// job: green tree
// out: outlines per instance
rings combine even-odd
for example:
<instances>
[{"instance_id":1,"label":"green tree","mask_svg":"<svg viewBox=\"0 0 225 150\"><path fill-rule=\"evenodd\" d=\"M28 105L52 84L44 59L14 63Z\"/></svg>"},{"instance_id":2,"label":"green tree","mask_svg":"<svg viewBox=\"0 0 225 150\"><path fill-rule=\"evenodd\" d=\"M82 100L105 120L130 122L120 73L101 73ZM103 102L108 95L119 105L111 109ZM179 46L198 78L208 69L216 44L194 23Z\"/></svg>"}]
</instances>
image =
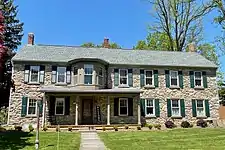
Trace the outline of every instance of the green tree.
<instances>
[{"instance_id":1,"label":"green tree","mask_svg":"<svg viewBox=\"0 0 225 150\"><path fill-rule=\"evenodd\" d=\"M83 44L82 43L81 47L92 48L103 48L104 47L103 44L104 43L97 45L91 42L88 42ZM109 46L110 49L121 49L121 46L116 43L112 42L114 43L110 43Z\"/></svg>"},{"instance_id":2,"label":"green tree","mask_svg":"<svg viewBox=\"0 0 225 150\"><path fill-rule=\"evenodd\" d=\"M90 42L88 42L83 44L82 43L81 47L92 48L96 47L94 43Z\"/></svg>"}]
</instances>

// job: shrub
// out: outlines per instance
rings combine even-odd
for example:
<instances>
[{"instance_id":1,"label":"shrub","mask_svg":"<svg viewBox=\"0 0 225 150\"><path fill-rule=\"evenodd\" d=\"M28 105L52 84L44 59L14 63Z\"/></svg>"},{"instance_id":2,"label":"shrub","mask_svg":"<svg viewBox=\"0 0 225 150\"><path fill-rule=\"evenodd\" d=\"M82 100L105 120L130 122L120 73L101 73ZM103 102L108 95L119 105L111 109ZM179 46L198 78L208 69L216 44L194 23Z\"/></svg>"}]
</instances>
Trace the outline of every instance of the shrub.
<instances>
[{"instance_id":1,"label":"shrub","mask_svg":"<svg viewBox=\"0 0 225 150\"><path fill-rule=\"evenodd\" d=\"M7 123L8 115L8 107L2 106L4 107L0 107L0 124L6 124Z\"/></svg>"},{"instance_id":2,"label":"shrub","mask_svg":"<svg viewBox=\"0 0 225 150\"><path fill-rule=\"evenodd\" d=\"M181 126L183 128L189 128L190 127L190 123L187 121L182 121Z\"/></svg>"},{"instance_id":3,"label":"shrub","mask_svg":"<svg viewBox=\"0 0 225 150\"><path fill-rule=\"evenodd\" d=\"M154 127L155 128L159 130L161 129L161 125L159 124L155 124Z\"/></svg>"},{"instance_id":4,"label":"shrub","mask_svg":"<svg viewBox=\"0 0 225 150\"><path fill-rule=\"evenodd\" d=\"M16 126L14 127L16 131L22 131L22 127L20 126Z\"/></svg>"},{"instance_id":5,"label":"shrub","mask_svg":"<svg viewBox=\"0 0 225 150\"><path fill-rule=\"evenodd\" d=\"M29 127L28 127L30 132L34 131L34 129L32 125L30 123Z\"/></svg>"},{"instance_id":6,"label":"shrub","mask_svg":"<svg viewBox=\"0 0 225 150\"><path fill-rule=\"evenodd\" d=\"M102 128L103 131L106 131L106 127L104 125Z\"/></svg>"},{"instance_id":7,"label":"shrub","mask_svg":"<svg viewBox=\"0 0 225 150\"><path fill-rule=\"evenodd\" d=\"M4 127L0 126L0 132L6 131L6 129Z\"/></svg>"},{"instance_id":8,"label":"shrub","mask_svg":"<svg viewBox=\"0 0 225 150\"><path fill-rule=\"evenodd\" d=\"M141 130L141 126L137 126L137 130Z\"/></svg>"},{"instance_id":9,"label":"shrub","mask_svg":"<svg viewBox=\"0 0 225 150\"><path fill-rule=\"evenodd\" d=\"M197 126L199 126L203 128L207 127L207 122L202 119L199 119L197 122Z\"/></svg>"},{"instance_id":10,"label":"shrub","mask_svg":"<svg viewBox=\"0 0 225 150\"><path fill-rule=\"evenodd\" d=\"M56 128L56 132L60 132L60 127L58 125Z\"/></svg>"},{"instance_id":11,"label":"shrub","mask_svg":"<svg viewBox=\"0 0 225 150\"><path fill-rule=\"evenodd\" d=\"M114 130L117 131L118 131L118 127L116 126L114 126Z\"/></svg>"},{"instance_id":12,"label":"shrub","mask_svg":"<svg viewBox=\"0 0 225 150\"><path fill-rule=\"evenodd\" d=\"M68 127L68 131L72 132L72 127Z\"/></svg>"},{"instance_id":13,"label":"shrub","mask_svg":"<svg viewBox=\"0 0 225 150\"><path fill-rule=\"evenodd\" d=\"M171 121L166 121L165 124L166 128L172 128L176 127L175 124Z\"/></svg>"},{"instance_id":14,"label":"shrub","mask_svg":"<svg viewBox=\"0 0 225 150\"><path fill-rule=\"evenodd\" d=\"M47 131L48 130L47 126L44 126L43 129L43 131Z\"/></svg>"},{"instance_id":15,"label":"shrub","mask_svg":"<svg viewBox=\"0 0 225 150\"><path fill-rule=\"evenodd\" d=\"M148 126L150 130L153 128L153 125L149 124Z\"/></svg>"},{"instance_id":16,"label":"shrub","mask_svg":"<svg viewBox=\"0 0 225 150\"><path fill-rule=\"evenodd\" d=\"M125 129L129 129L129 126L127 125L125 125Z\"/></svg>"},{"instance_id":17,"label":"shrub","mask_svg":"<svg viewBox=\"0 0 225 150\"><path fill-rule=\"evenodd\" d=\"M192 128L193 126L193 124L190 124L189 128Z\"/></svg>"}]
</instances>

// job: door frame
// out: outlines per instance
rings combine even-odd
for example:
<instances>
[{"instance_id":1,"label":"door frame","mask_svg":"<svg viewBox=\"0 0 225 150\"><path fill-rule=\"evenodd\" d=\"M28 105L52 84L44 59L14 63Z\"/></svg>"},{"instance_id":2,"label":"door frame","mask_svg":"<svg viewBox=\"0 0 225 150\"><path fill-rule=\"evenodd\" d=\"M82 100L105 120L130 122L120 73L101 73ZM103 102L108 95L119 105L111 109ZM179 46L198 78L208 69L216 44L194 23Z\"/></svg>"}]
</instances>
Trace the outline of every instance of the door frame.
<instances>
[{"instance_id":1,"label":"door frame","mask_svg":"<svg viewBox=\"0 0 225 150\"><path fill-rule=\"evenodd\" d=\"M81 111L82 109L81 114L81 124L93 124L94 120L93 122L93 99L91 98L86 98L82 99L82 107ZM87 102L90 103L90 107L91 117L90 123L88 123L84 122L84 107L85 101L89 101Z\"/></svg>"}]
</instances>

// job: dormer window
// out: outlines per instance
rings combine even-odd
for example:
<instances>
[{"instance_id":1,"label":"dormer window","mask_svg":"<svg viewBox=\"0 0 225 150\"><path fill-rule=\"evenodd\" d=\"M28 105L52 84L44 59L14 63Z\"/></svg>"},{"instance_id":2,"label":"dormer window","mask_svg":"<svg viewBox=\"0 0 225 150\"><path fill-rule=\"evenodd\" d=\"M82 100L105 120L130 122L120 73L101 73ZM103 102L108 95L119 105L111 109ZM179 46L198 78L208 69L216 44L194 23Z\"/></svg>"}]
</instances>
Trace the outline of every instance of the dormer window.
<instances>
[{"instance_id":1,"label":"dormer window","mask_svg":"<svg viewBox=\"0 0 225 150\"><path fill-rule=\"evenodd\" d=\"M202 72L198 71L195 71L194 74L195 87L203 86L202 79Z\"/></svg>"},{"instance_id":2,"label":"dormer window","mask_svg":"<svg viewBox=\"0 0 225 150\"><path fill-rule=\"evenodd\" d=\"M57 83L66 83L66 67L57 67Z\"/></svg>"},{"instance_id":3,"label":"dormer window","mask_svg":"<svg viewBox=\"0 0 225 150\"><path fill-rule=\"evenodd\" d=\"M84 84L92 84L92 79L93 69L93 65L91 64L85 64L84 67Z\"/></svg>"}]
</instances>

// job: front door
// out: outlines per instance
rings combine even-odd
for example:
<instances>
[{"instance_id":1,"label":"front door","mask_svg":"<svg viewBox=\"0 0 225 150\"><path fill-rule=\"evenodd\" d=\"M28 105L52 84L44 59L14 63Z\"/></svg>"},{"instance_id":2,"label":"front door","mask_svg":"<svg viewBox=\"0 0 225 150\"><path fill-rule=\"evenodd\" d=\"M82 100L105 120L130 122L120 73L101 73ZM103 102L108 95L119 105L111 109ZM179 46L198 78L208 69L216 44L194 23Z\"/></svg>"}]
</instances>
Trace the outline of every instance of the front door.
<instances>
[{"instance_id":1,"label":"front door","mask_svg":"<svg viewBox=\"0 0 225 150\"><path fill-rule=\"evenodd\" d=\"M93 100L91 99L82 99L82 124L93 124Z\"/></svg>"}]
</instances>

